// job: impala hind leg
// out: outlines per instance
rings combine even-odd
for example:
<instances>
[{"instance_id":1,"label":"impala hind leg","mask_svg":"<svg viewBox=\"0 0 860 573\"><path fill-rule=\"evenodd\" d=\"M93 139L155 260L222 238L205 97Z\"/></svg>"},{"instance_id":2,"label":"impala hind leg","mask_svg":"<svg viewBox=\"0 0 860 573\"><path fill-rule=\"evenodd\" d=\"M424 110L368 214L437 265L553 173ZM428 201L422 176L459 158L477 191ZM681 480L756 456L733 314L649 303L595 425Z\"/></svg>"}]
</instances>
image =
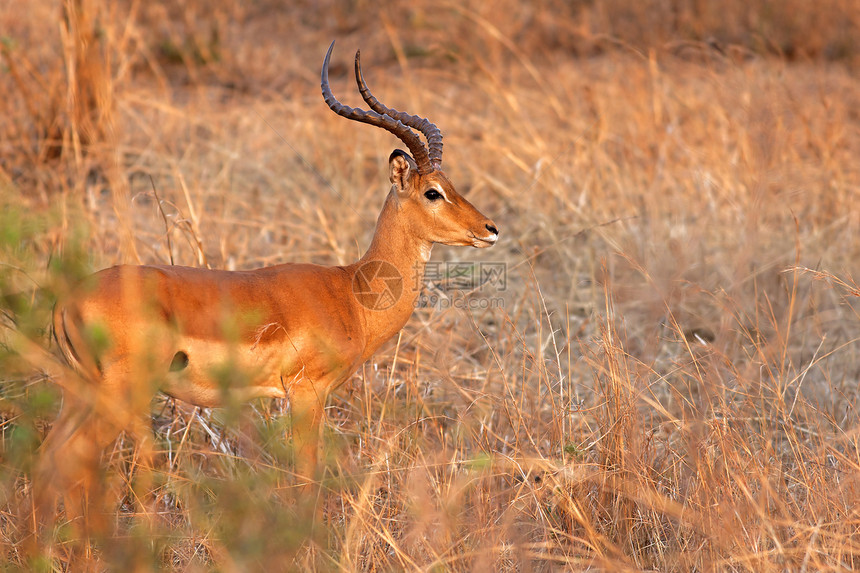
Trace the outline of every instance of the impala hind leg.
<instances>
[{"instance_id":1,"label":"impala hind leg","mask_svg":"<svg viewBox=\"0 0 860 573\"><path fill-rule=\"evenodd\" d=\"M106 502L111 500L111 493L103 477L102 460L104 449L115 440L122 430L131 429L137 434L147 435L140 432L141 420L155 391L129 377L129 365L122 360L103 367L100 379L80 388L77 394L65 392L63 409L43 445L38 476L43 485L40 489L48 493L48 503L59 494L63 499L67 518L72 525L79 540L97 537L107 532ZM40 504L45 508L45 496Z\"/></svg>"},{"instance_id":2,"label":"impala hind leg","mask_svg":"<svg viewBox=\"0 0 860 573\"><path fill-rule=\"evenodd\" d=\"M103 449L116 439L122 428L108 416L100 415L95 407L66 396L60 415L43 443L41 455L34 478L37 491L36 502L41 514L52 516L58 496L63 499L66 517L77 533L76 538L85 539L105 531L104 506L104 491L100 465Z\"/></svg>"}]
</instances>

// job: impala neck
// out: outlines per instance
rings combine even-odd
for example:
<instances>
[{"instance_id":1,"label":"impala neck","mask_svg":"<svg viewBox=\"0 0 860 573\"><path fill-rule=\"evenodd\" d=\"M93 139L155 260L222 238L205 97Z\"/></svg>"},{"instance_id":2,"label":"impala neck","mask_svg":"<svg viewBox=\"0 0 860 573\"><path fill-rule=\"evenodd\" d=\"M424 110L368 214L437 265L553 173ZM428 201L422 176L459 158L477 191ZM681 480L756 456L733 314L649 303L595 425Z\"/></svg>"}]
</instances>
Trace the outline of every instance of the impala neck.
<instances>
[{"instance_id":1,"label":"impala neck","mask_svg":"<svg viewBox=\"0 0 860 573\"><path fill-rule=\"evenodd\" d=\"M362 307L367 331L367 355L372 354L380 345L403 327L413 312L415 302L422 288L425 266L430 257L433 243L417 237L409 222L399 213L400 207L396 192L392 190L387 197L377 223L376 229L370 246L360 260L352 266L355 273L365 264L374 261L384 261L394 266L402 278L402 293L396 302L389 308L378 310Z\"/></svg>"}]
</instances>

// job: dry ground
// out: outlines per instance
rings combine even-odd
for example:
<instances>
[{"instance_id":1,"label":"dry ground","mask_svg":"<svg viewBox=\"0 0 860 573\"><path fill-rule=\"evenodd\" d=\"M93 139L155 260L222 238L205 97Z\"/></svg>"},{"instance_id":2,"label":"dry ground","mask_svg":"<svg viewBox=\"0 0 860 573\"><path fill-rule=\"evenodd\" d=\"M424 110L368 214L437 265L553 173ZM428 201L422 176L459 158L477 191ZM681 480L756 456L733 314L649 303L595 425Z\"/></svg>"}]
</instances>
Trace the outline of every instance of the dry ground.
<instances>
[{"instance_id":1,"label":"dry ground","mask_svg":"<svg viewBox=\"0 0 860 573\"><path fill-rule=\"evenodd\" d=\"M110 570L531 570L848 570L860 567L860 318L856 277L860 258L860 13L855 2L647 2L634 9L619 1L441 4L421 0L384 9L362 0L296 4L183 1L101 3L96 0L30 1L27 11L9 1L0 6L0 202L0 289L25 297L4 302L4 346L13 327L45 341L51 300L80 275L119 262L156 262L244 269L286 261L351 262L367 247L387 186L387 155L398 142L388 134L334 116L319 96L319 71L327 43L336 38L332 86L342 101L357 103L350 77L352 52L360 47L370 88L387 104L432 118L445 133L445 169L468 198L501 227L501 243L485 251L436 247L434 263L505 264L505 281L466 291L430 284L439 305L418 309L403 333L369 361L333 400L327 415L325 525L315 532L294 513L282 402L259 401L237 411L202 411L161 397L152 407L159 454L153 471L139 470L134 442L122 437L108 454L106 479L117 492L114 535L97 542L93 563ZM10 569L64 570L72 544L60 509L51 552L27 563L22 553L21 506L27 501L30 469L61 398L38 364L20 358L11 344L0 356L0 544Z\"/></svg>"}]
</instances>

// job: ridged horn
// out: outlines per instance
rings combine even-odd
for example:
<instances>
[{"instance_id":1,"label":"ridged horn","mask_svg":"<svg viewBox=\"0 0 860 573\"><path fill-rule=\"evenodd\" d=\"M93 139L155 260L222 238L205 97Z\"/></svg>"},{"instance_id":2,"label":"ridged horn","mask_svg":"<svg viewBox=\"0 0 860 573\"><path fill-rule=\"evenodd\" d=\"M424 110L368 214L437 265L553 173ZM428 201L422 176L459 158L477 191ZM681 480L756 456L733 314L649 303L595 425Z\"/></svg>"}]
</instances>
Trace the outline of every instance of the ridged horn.
<instances>
[{"instance_id":1,"label":"ridged horn","mask_svg":"<svg viewBox=\"0 0 860 573\"><path fill-rule=\"evenodd\" d=\"M433 168L437 170L441 169L443 141L443 137L438 127L425 118L398 111L383 104L371 93L364 80L361 69L359 49L355 56L355 75L359 90L364 100L372 110L380 114L387 115L398 120L407 126L419 130L427 139L430 160Z\"/></svg>"},{"instance_id":2,"label":"ridged horn","mask_svg":"<svg viewBox=\"0 0 860 573\"><path fill-rule=\"evenodd\" d=\"M429 155L418 135L413 132L410 128L398 119L387 114L379 113L373 110L369 111L347 106L339 102L332 93L329 85L328 76L329 64L335 41L331 43L324 61L321 76L321 88L324 99L329 108L339 115L348 119L376 126L385 129L400 139L408 148L418 166L419 173L425 175L433 171Z\"/></svg>"}]
</instances>

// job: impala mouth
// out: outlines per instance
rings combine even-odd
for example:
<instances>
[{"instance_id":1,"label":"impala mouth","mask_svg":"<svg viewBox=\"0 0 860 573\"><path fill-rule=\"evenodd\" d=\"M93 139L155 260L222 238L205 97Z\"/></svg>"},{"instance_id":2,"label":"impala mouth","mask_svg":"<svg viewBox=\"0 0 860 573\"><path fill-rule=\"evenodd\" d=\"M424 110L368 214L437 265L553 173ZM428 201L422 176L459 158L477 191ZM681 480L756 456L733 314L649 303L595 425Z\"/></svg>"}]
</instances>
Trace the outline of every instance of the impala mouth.
<instances>
[{"instance_id":1,"label":"impala mouth","mask_svg":"<svg viewBox=\"0 0 860 573\"><path fill-rule=\"evenodd\" d=\"M486 237L479 237L473 234L472 239L471 245L476 248L486 248L494 245L498 238L498 234L495 233Z\"/></svg>"}]
</instances>

